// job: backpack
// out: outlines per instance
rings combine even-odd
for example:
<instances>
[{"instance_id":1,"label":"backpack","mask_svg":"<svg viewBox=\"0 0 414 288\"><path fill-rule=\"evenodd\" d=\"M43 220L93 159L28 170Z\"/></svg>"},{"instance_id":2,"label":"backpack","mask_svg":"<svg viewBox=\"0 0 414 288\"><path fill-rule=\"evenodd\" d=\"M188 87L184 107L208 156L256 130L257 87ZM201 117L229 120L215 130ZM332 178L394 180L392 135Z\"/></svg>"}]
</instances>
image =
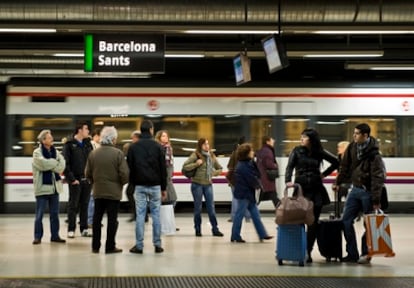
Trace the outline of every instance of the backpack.
<instances>
[{"instance_id":1,"label":"backpack","mask_svg":"<svg viewBox=\"0 0 414 288\"><path fill-rule=\"evenodd\" d=\"M190 179L194 177L196 173L197 169L197 168L192 169L194 170L184 170L184 164L181 170L181 173L186 177ZM196 152L197 159L199 159L200 158L198 154Z\"/></svg>"}]
</instances>

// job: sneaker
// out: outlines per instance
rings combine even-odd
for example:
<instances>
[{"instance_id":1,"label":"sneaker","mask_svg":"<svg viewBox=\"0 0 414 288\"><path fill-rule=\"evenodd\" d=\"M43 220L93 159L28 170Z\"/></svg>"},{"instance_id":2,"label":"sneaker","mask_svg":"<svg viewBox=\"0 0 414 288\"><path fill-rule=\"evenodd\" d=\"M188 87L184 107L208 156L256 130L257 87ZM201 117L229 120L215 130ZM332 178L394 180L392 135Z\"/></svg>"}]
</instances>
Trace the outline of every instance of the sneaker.
<instances>
[{"instance_id":1,"label":"sneaker","mask_svg":"<svg viewBox=\"0 0 414 288\"><path fill-rule=\"evenodd\" d=\"M67 237L70 238L75 238L75 232L73 231L69 231Z\"/></svg>"},{"instance_id":2,"label":"sneaker","mask_svg":"<svg viewBox=\"0 0 414 288\"><path fill-rule=\"evenodd\" d=\"M370 264L371 260L371 256L370 258L368 255L364 255L360 257L357 262L359 264Z\"/></svg>"},{"instance_id":3,"label":"sneaker","mask_svg":"<svg viewBox=\"0 0 414 288\"><path fill-rule=\"evenodd\" d=\"M82 231L81 234L82 237L92 237L92 233L88 233L90 232L86 229Z\"/></svg>"}]
</instances>

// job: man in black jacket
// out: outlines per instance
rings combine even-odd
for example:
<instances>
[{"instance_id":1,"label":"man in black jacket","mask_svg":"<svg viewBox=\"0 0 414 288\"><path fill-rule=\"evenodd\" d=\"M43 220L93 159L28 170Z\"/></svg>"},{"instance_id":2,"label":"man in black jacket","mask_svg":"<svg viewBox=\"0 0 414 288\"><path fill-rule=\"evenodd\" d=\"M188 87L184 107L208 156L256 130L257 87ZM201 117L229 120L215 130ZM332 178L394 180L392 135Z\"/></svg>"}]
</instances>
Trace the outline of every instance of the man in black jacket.
<instances>
[{"instance_id":1,"label":"man in black jacket","mask_svg":"<svg viewBox=\"0 0 414 288\"><path fill-rule=\"evenodd\" d=\"M362 246L362 250L361 257L359 257L354 227L353 226L354 220L361 212L366 213L380 208L381 191L385 181L384 166L382 158L379 152L379 148L377 140L370 135L370 128L368 124L363 123L356 126L353 134L354 142L349 145L343 156L336 184L337 187L344 183L348 183L352 182L352 189L348 195L346 200L343 214L344 234L346 241L346 248L348 255L343 260L343 262L357 262L360 264L366 264L370 263L371 259L368 255L368 248L366 242L366 233L363 234L361 242Z\"/></svg>"},{"instance_id":2,"label":"man in black jacket","mask_svg":"<svg viewBox=\"0 0 414 288\"><path fill-rule=\"evenodd\" d=\"M88 206L91 190L91 186L85 177L84 172L89 153L93 150L93 149L89 136L89 126L85 123L78 123L75 129L73 139L66 142L63 148L63 154L65 158L66 164L64 172L65 179L69 186L68 217L68 238L75 238L76 222L76 217L78 210L79 212L81 237L91 236L88 231L87 216L88 218Z\"/></svg>"},{"instance_id":3,"label":"man in black jacket","mask_svg":"<svg viewBox=\"0 0 414 288\"><path fill-rule=\"evenodd\" d=\"M127 156L127 160L130 171L130 176L129 183L135 185L135 195L137 217L136 226L136 243L130 250L131 253L135 253L142 254L144 244L145 216L147 208L147 199L150 207L150 213L152 218L153 236L153 243L156 253L161 253L164 251L161 245L161 234L160 213L161 199L166 196L167 173L165 161L164 149L153 138L154 130L153 123L149 120L144 120L141 124L141 136L139 141L130 145Z\"/></svg>"}]
</instances>

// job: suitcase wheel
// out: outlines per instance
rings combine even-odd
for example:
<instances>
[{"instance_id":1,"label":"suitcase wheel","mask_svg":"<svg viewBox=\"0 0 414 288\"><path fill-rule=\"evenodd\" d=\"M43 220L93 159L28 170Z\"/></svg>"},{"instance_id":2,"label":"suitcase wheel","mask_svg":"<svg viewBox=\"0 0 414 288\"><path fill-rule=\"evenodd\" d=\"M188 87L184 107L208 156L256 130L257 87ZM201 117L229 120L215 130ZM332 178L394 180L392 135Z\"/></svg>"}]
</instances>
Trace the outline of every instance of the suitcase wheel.
<instances>
[{"instance_id":1,"label":"suitcase wheel","mask_svg":"<svg viewBox=\"0 0 414 288\"><path fill-rule=\"evenodd\" d=\"M279 259L278 262L279 267L280 266L283 265L283 260Z\"/></svg>"}]
</instances>

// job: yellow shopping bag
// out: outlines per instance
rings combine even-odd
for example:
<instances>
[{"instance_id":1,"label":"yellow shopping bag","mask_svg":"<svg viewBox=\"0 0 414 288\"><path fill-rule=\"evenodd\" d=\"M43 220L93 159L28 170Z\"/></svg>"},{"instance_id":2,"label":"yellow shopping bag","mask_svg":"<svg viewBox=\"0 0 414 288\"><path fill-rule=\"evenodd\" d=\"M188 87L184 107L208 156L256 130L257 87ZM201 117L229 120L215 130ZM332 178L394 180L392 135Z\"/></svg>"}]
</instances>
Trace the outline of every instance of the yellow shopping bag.
<instances>
[{"instance_id":1,"label":"yellow shopping bag","mask_svg":"<svg viewBox=\"0 0 414 288\"><path fill-rule=\"evenodd\" d=\"M384 255L386 257L394 257L395 254L392 248L391 234L390 229L389 216L385 214L379 209L379 214L377 210L375 214L368 214L364 216L364 219L366 227L366 235L368 250L368 256Z\"/></svg>"}]
</instances>

